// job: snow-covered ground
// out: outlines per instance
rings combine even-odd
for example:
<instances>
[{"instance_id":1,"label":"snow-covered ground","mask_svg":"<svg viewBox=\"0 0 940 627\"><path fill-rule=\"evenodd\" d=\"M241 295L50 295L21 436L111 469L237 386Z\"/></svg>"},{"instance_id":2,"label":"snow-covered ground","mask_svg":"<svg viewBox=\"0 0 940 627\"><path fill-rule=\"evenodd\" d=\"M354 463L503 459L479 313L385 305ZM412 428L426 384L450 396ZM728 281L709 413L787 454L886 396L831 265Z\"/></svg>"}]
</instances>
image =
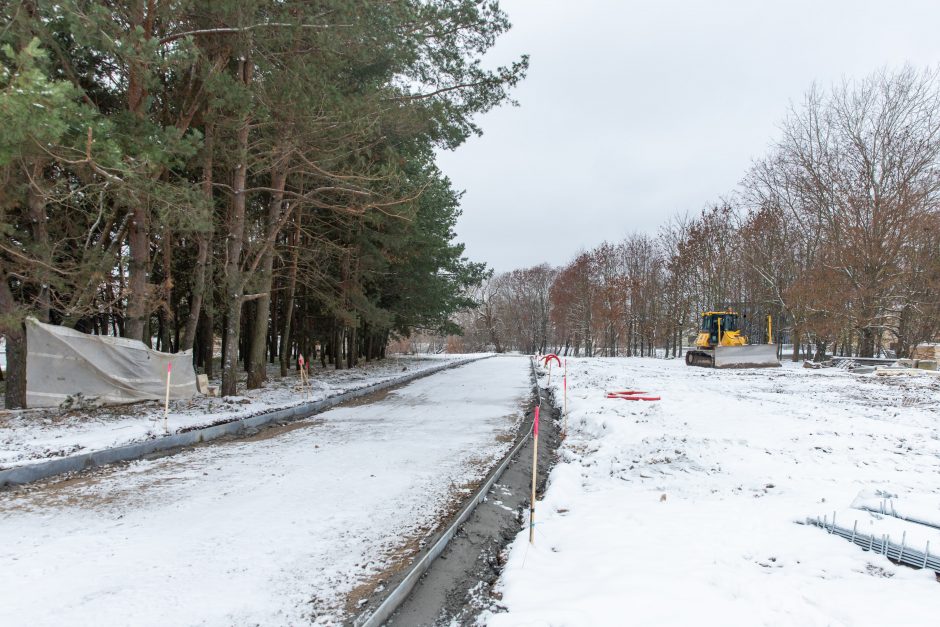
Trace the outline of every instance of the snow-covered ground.
<instances>
[{"instance_id":1,"label":"snow-covered ground","mask_svg":"<svg viewBox=\"0 0 940 627\"><path fill-rule=\"evenodd\" d=\"M155 461L143 461L57 484L0 493L0 625L241 625L336 624L343 618L345 598L358 586L370 591L379 586L381 569L411 556L421 540L509 447L530 389L528 360L522 357L498 357L449 370L412 383L373 403L335 409L285 428L282 433L265 432L253 439L201 447Z\"/></svg>"},{"instance_id":2,"label":"snow-covered ground","mask_svg":"<svg viewBox=\"0 0 940 627\"><path fill-rule=\"evenodd\" d=\"M14 412L0 412L0 469L13 467L55 457L62 457L131 443L164 435L162 403L155 401L129 405L83 410L29 410ZM286 378L280 378L276 365L269 367L269 380L263 388L245 391L244 380L240 383L241 396L218 398L198 396L189 401L171 401L167 424L171 433L222 423L317 400L384 381L439 365L445 360L473 358L481 355L422 355L418 356L392 356L385 360L370 362L350 370L313 369L308 389L301 388L296 370L292 370Z\"/></svg>"},{"instance_id":3,"label":"snow-covered ground","mask_svg":"<svg viewBox=\"0 0 940 627\"><path fill-rule=\"evenodd\" d=\"M940 586L932 571L902 567L814 527L795 524L809 516L838 515L852 528L844 512L858 496L887 493L922 504L916 510L940 519L940 381L933 377L882 377L853 375L837 370L804 370L788 364L783 369L722 371L686 367L680 360L628 359L568 359L569 436L561 448L561 460L551 474L545 499L538 504L535 544L530 545L525 531L512 543L498 589L508 611L482 617L491 626L552 625L937 625L940 618ZM662 395L660 402L606 400L603 392L633 388ZM556 367L551 381L560 403L562 382ZM916 536L922 551L925 538L939 534L925 527ZM934 542L930 552L940 556L940 543ZM865 525L873 516L857 512Z\"/></svg>"}]
</instances>

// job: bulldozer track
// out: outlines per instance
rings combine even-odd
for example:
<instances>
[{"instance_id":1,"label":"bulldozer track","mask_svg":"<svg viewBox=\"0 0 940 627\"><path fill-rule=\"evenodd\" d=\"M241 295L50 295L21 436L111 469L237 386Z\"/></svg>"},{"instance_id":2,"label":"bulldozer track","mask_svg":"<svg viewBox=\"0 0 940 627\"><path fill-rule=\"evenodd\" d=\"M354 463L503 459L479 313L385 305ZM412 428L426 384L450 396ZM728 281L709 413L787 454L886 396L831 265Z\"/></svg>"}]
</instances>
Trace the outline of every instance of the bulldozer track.
<instances>
[{"instance_id":1,"label":"bulldozer track","mask_svg":"<svg viewBox=\"0 0 940 627\"><path fill-rule=\"evenodd\" d=\"M709 367L714 367L714 359L712 355L703 351L688 351L686 354L686 364L690 366Z\"/></svg>"}]
</instances>

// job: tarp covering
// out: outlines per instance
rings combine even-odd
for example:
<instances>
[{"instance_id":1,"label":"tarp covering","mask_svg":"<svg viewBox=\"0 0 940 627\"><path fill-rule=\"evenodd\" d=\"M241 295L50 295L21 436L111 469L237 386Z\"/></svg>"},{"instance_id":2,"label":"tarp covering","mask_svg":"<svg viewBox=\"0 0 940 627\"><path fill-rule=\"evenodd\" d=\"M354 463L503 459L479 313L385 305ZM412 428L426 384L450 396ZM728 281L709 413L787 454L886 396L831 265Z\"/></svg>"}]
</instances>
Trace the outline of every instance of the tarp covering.
<instances>
[{"instance_id":1,"label":"tarp covering","mask_svg":"<svg viewBox=\"0 0 940 627\"><path fill-rule=\"evenodd\" d=\"M197 393L196 380L191 351L170 354L152 350L141 341L118 337L90 335L65 327L45 324L31 318L26 320L27 342L27 407L54 407L81 399L82 403L103 404L116 404L155 399L162 400L165 396L168 364L172 364L170 399L190 399Z\"/></svg>"}]
</instances>

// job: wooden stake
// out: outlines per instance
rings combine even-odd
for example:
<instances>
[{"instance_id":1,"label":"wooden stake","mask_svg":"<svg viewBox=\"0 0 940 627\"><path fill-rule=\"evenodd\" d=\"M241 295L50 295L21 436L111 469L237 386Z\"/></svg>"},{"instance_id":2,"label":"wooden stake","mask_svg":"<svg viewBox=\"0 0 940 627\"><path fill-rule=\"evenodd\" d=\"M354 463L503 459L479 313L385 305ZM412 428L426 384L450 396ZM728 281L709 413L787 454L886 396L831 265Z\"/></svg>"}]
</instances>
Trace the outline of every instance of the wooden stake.
<instances>
[{"instance_id":1,"label":"wooden stake","mask_svg":"<svg viewBox=\"0 0 940 627\"><path fill-rule=\"evenodd\" d=\"M172 362L168 363L167 376L167 380L165 400L164 425L165 434L168 435L169 434L168 425L168 408L170 393L170 388L171 374Z\"/></svg>"},{"instance_id":2,"label":"wooden stake","mask_svg":"<svg viewBox=\"0 0 940 627\"><path fill-rule=\"evenodd\" d=\"M567 407L567 360L565 357L564 362L563 389L564 409L564 420L563 435L566 436L567 434L567 420L568 416Z\"/></svg>"},{"instance_id":3,"label":"wooden stake","mask_svg":"<svg viewBox=\"0 0 940 627\"><path fill-rule=\"evenodd\" d=\"M534 528L536 491L537 469L538 439L539 417L539 406L536 406L534 415L533 436L533 452L532 475L531 491L530 512L530 543L534 544Z\"/></svg>"},{"instance_id":4,"label":"wooden stake","mask_svg":"<svg viewBox=\"0 0 940 627\"><path fill-rule=\"evenodd\" d=\"M303 355L299 353L298 360L298 368L300 376L302 386L305 392L305 401L309 401L309 391L307 379L308 379L305 365L305 361Z\"/></svg>"}]
</instances>

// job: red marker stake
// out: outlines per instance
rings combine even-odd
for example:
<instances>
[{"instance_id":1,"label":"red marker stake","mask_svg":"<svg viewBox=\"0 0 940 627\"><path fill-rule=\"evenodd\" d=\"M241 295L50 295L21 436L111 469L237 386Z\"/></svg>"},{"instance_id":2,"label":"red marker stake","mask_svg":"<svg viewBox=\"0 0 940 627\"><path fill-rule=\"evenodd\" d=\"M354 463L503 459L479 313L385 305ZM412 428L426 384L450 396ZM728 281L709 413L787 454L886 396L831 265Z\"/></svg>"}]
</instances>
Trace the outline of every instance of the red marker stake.
<instances>
[{"instance_id":1,"label":"red marker stake","mask_svg":"<svg viewBox=\"0 0 940 627\"><path fill-rule=\"evenodd\" d=\"M532 479L531 490L530 513L530 543L534 544L534 524L535 512L536 490L537 468L538 437L539 421L539 406L536 405L534 413L533 436L533 450Z\"/></svg>"},{"instance_id":2,"label":"red marker stake","mask_svg":"<svg viewBox=\"0 0 940 627\"><path fill-rule=\"evenodd\" d=\"M171 373L172 363L170 362L167 369L167 380L165 400L164 425L165 434L168 435L169 434L168 425L168 406L170 393L170 389Z\"/></svg>"},{"instance_id":3,"label":"red marker stake","mask_svg":"<svg viewBox=\"0 0 940 627\"><path fill-rule=\"evenodd\" d=\"M544 364L548 369L548 380L547 384L550 388L551 380L551 364L553 360L557 365L561 366L561 362L556 354L550 354L543 357Z\"/></svg>"}]
</instances>

